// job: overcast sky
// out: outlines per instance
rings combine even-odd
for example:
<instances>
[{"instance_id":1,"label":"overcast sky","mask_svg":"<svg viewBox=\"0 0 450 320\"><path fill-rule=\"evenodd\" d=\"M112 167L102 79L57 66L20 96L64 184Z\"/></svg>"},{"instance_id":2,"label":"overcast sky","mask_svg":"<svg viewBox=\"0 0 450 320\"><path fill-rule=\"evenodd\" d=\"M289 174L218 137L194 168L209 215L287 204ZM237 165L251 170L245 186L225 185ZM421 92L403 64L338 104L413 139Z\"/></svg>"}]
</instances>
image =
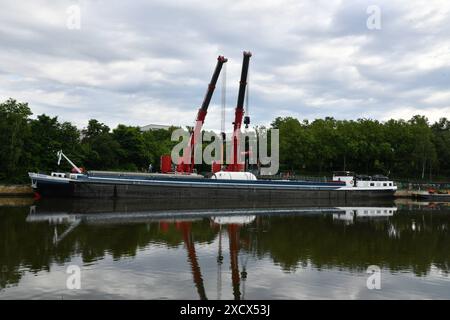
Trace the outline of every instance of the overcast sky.
<instances>
[{"instance_id":1,"label":"overcast sky","mask_svg":"<svg viewBox=\"0 0 450 320\"><path fill-rule=\"evenodd\" d=\"M227 56L227 126L229 131L235 106L243 49L254 53L249 64L250 114L253 124L268 124L277 116L291 116L306 119L329 116L341 119L373 118L383 120L390 118L409 118L415 114L423 114L433 121L445 116L450 118L450 1L333 1L270 0L248 1L186 1L158 0L108 1L96 0L24 1L0 0L0 97L2 101L10 97L29 103L35 114L45 113L83 127L91 117L114 127L119 123L130 125L162 124L191 125L202 100L219 54ZM213 98L205 124L208 129L220 128L220 84ZM381 29L374 29L373 11L366 12L369 5L377 5L381 11ZM76 29L73 5L80 7L80 29ZM367 27L369 18L372 28Z\"/></svg>"}]
</instances>

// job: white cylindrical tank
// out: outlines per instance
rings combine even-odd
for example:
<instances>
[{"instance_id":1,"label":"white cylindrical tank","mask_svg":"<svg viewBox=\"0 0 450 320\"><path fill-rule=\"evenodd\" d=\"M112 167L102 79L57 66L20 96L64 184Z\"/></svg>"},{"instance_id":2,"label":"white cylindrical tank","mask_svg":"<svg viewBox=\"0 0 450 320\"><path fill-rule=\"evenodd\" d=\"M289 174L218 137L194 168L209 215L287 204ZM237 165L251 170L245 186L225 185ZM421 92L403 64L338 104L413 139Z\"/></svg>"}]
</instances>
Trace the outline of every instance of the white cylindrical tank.
<instances>
[{"instance_id":1,"label":"white cylindrical tank","mask_svg":"<svg viewBox=\"0 0 450 320\"><path fill-rule=\"evenodd\" d=\"M257 180L256 176L252 173L248 172L234 172L222 171L218 171L212 175L211 179L216 179L235 180Z\"/></svg>"},{"instance_id":2,"label":"white cylindrical tank","mask_svg":"<svg viewBox=\"0 0 450 320\"><path fill-rule=\"evenodd\" d=\"M217 217L213 217L212 220L214 223L219 224L225 225L228 224L235 224L244 225L249 224L255 220L256 216L221 216Z\"/></svg>"}]
</instances>

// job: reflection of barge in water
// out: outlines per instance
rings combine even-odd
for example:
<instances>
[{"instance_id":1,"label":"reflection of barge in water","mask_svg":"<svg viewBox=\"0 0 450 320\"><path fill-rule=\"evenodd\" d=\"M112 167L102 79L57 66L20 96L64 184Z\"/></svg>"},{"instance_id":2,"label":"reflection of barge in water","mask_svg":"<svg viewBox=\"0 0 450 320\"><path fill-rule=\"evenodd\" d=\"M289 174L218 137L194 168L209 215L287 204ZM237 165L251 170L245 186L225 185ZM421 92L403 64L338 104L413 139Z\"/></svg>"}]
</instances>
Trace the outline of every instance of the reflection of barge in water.
<instances>
[{"instance_id":1,"label":"reflection of barge in water","mask_svg":"<svg viewBox=\"0 0 450 320\"><path fill-rule=\"evenodd\" d=\"M59 196L81 198L126 198L149 199L203 199L208 198L234 200L249 200L268 199L286 201L291 201L309 199L346 199L392 197L397 189L393 181L383 180L369 180L360 179L351 172L345 172L334 175L332 181L324 182L285 180L257 180L253 174L246 172L216 172L210 179L199 175L163 174L143 174L100 172L91 172L86 174L76 174L54 173L50 175L30 173L33 188L40 196L47 197Z\"/></svg>"},{"instance_id":2,"label":"reflection of barge in water","mask_svg":"<svg viewBox=\"0 0 450 320\"><path fill-rule=\"evenodd\" d=\"M55 236L54 242L58 243L80 224L99 225L134 224L154 222L186 222L204 219L210 219L211 223L219 225L243 225L250 224L259 216L296 216L325 215L332 215L334 220L343 220L347 223L353 222L356 217L363 217L370 218L384 216L392 216L398 208L387 204L374 207L343 207L323 206L313 207L309 206L277 208L273 207L247 208L195 209L184 210L169 208L170 209L140 207L128 202L109 208L101 210L94 205L90 208L83 205L83 209L75 209L69 206L46 206L44 201L44 205L34 205L30 207L30 212L25 221L32 223L47 222L53 225L66 225L70 226L62 233Z\"/></svg>"},{"instance_id":3,"label":"reflection of barge in water","mask_svg":"<svg viewBox=\"0 0 450 320\"><path fill-rule=\"evenodd\" d=\"M396 211L397 211L397 207L393 206L391 207L341 207L342 212L334 213L332 218L335 220L339 220L344 221L347 223L353 223L357 219L370 219L387 218L393 216Z\"/></svg>"},{"instance_id":4,"label":"reflection of barge in water","mask_svg":"<svg viewBox=\"0 0 450 320\"><path fill-rule=\"evenodd\" d=\"M277 209L273 208L267 209L233 209L215 210L211 209L195 210L167 210L155 211L117 212L87 213L70 213L61 211L47 212L39 210L32 206L27 221L32 222L48 221L57 224L77 221L82 220L91 223L140 223L148 221L154 221L170 219L180 219L211 218L219 223L226 221L235 221L230 217L253 217L259 215L297 215L320 214L344 214L345 210L338 208L301 208L297 209L293 208L283 208Z\"/></svg>"},{"instance_id":5,"label":"reflection of barge in water","mask_svg":"<svg viewBox=\"0 0 450 320\"><path fill-rule=\"evenodd\" d=\"M70 223L81 220L90 223L138 223L163 220L187 220L209 218L220 224L232 223L237 219L247 221L249 217L263 216L292 216L326 214L343 216L350 212L359 211L363 214L381 210L388 210L392 213L397 209L392 201L370 201L366 203L362 201L350 202L320 201L304 201L301 205L285 206L284 207L256 202L243 203L241 207L232 206L227 202L206 202L201 206L197 205L199 201L188 201L183 205L175 202L171 205L161 201L135 200L112 200L82 199L78 200L66 199L44 199L30 207L30 213L27 218L27 222L34 222L47 221L55 224Z\"/></svg>"}]
</instances>

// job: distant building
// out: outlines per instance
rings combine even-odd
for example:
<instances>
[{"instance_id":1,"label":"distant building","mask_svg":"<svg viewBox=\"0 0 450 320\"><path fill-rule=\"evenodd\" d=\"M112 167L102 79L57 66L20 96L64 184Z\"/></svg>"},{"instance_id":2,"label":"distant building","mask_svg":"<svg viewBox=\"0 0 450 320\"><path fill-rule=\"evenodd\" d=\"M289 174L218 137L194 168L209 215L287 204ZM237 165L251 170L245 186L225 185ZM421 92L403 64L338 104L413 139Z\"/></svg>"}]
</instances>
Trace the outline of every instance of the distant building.
<instances>
[{"instance_id":1,"label":"distant building","mask_svg":"<svg viewBox=\"0 0 450 320\"><path fill-rule=\"evenodd\" d=\"M151 124L144 126L140 128L141 130L141 131L158 130L162 129L167 130L172 126L167 125Z\"/></svg>"}]
</instances>

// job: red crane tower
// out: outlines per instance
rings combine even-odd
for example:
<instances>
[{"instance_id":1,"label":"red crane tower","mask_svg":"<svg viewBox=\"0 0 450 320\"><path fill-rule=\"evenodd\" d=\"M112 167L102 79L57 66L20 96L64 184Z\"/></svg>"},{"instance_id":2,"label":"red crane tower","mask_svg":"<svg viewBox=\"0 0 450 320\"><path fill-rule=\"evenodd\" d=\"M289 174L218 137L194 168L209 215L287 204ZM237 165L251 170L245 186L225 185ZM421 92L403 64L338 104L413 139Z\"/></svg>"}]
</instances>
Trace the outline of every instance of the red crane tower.
<instances>
[{"instance_id":1,"label":"red crane tower","mask_svg":"<svg viewBox=\"0 0 450 320\"><path fill-rule=\"evenodd\" d=\"M243 51L243 61L239 89L236 109L235 110L235 119L233 123L233 130L232 141L233 145L232 158L231 163L227 166L226 171L244 171L244 164L238 162L238 152L240 131L242 123L243 117L244 119L244 123L247 127L250 122L250 118L247 116L244 118L244 103L247 81L248 72L249 64L250 57L252 56L251 52Z\"/></svg>"},{"instance_id":2,"label":"red crane tower","mask_svg":"<svg viewBox=\"0 0 450 320\"><path fill-rule=\"evenodd\" d=\"M190 136L190 140L188 145L183 151L183 156L180 162L177 166L176 172L188 173L192 173L194 168L194 156L195 146L197 142L196 140L201 133L201 130L205 120L207 112L212 96L214 92L217 81L221 71L223 64L228 61L226 57L220 56L217 59L217 63L209 85L202 104L198 111L196 119L196 123L194 128Z\"/></svg>"}]
</instances>

